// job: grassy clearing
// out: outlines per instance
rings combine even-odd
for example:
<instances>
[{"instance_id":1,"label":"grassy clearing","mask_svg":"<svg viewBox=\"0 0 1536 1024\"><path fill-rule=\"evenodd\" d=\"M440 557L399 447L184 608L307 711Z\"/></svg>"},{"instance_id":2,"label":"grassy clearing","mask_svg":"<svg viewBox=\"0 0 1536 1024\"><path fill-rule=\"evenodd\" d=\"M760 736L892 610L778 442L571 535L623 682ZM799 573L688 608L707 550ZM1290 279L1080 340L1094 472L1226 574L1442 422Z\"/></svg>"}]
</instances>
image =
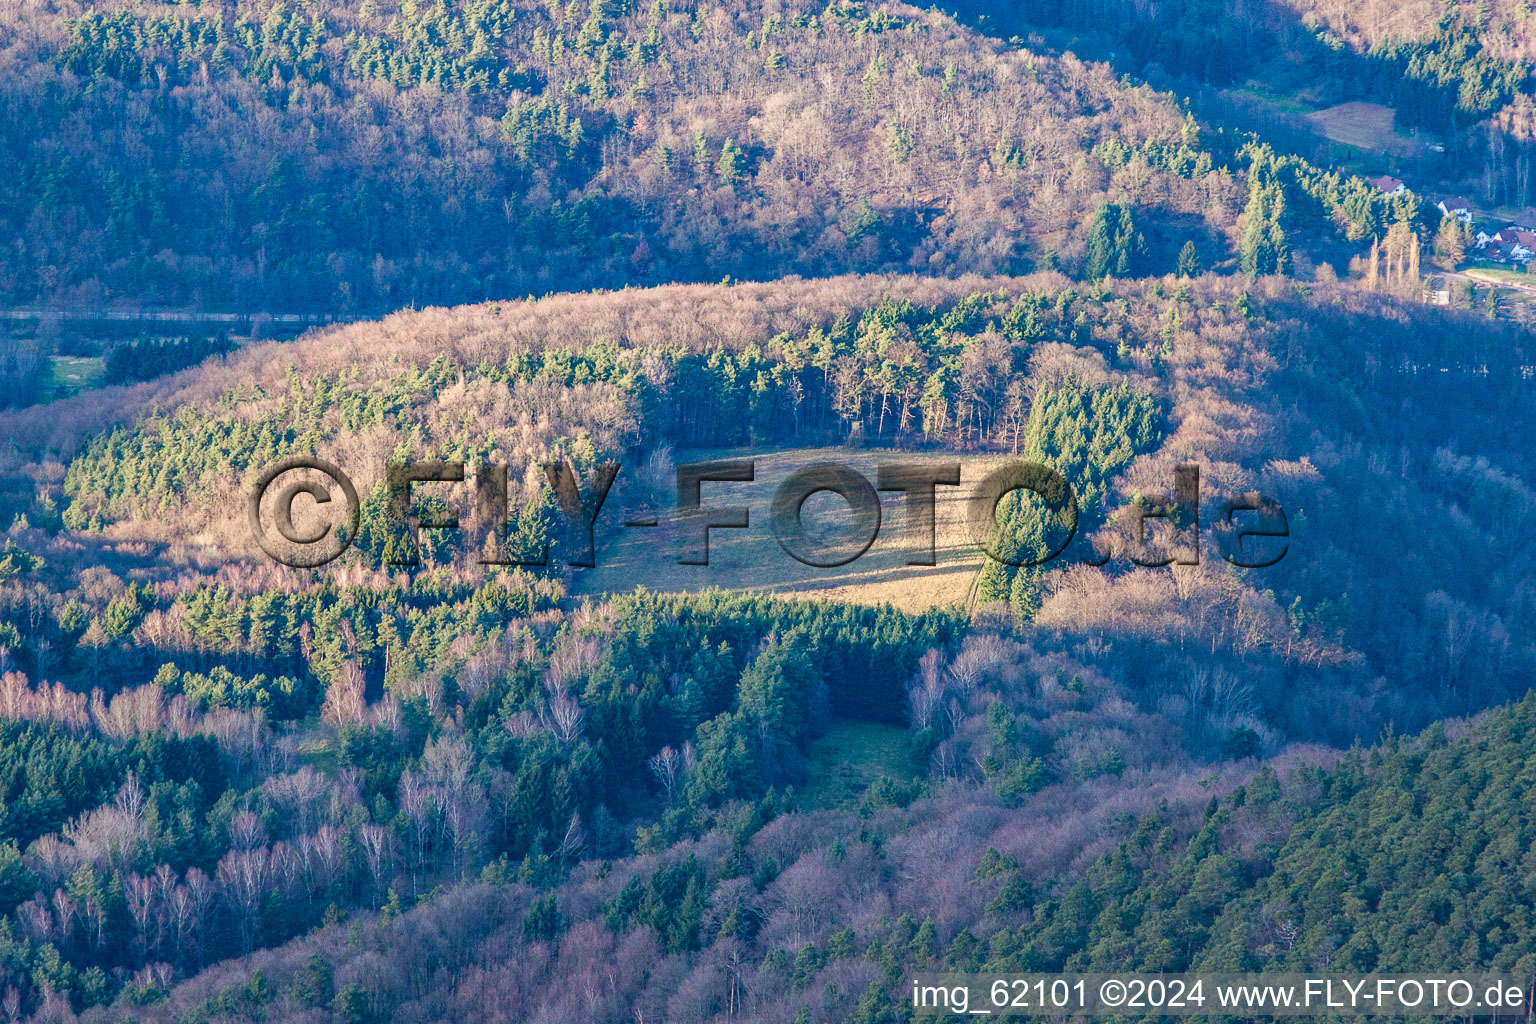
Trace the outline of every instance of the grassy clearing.
<instances>
[{"instance_id":1,"label":"grassy clearing","mask_svg":"<svg viewBox=\"0 0 1536 1024\"><path fill-rule=\"evenodd\" d=\"M796 794L796 803L805 810L845 805L857 799L867 787L883 776L897 782L905 782L919 773L911 761L908 730L895 725L849 721L837 721L809 747L809 780Z\"/></svg>"},{"instance_id":2,"label":"grassy clearing","mask_svg":"<svg viewBox=\"0 0 1536 1024\"><path fill-rule=\"evenodd\" d=\"M1536 289L1536 275L1530 274L1493 263L1476 263L1464 270L1465 275L1470 279L1481 282L1504 284L1523 289Z\"/></svg>"},{"instance_id":3,"label":"grassy clearing","mask_svg":"<svg viewBox=\"0 0 1536 1024\"><path fill-rule=\"evenodd\" d=\"M1250 81L1243 86L1230 89L1232 95L1259 102L1281 112L1297 116L1306 116L1316 111L1318 107L1305 103L1298 95L1285 93L1270 88L1260 81Z\"/></svg>"},{"instance_id":4,"label":"grassy clearing","mask_svg":"<svg viewBox=\"0 0 1536 1024\"><path fill-rule=\"evenodd\" d=\"M48 368L43 377L40 387L45 401L65 397L99 386L103 383L105 372L104 361L98 357L51 356L48 362Z\"/></svg>"},{"instance_id":5,"label":"grassy clearing","mask_svg":"<svg viewBox=\"0 0 1536 1024\"><path fill-rule=\"evenodd\" d=\"M334 776L340 769L340 752L329 739L317 735L319 722L313 718L300 725L298 732L306 737L299 743L298 759L301 764L309 766L329 776Z\"/></svg>"},{"instance_id":6,"label":"grassy clearing","mask_svg":"<svg viewBox=\"0 0 1536 1024\"><path fill-rule=\"evenodd\" d=\"M920 453L834 448L771 451L679 451L677 462L749 457L756 460L755 482L705 482L702 502L707 507L747 506L750 528L710 530L710 565L679 565L684 540L670 509L661 509L656 528L625 528L626 483L637 479L625 466L599 518L596 568L574 570L573 592L580 594L627 592L641 585L658 592L692 592L714 587L869 604L887 603L911 611L964 603L971 582L982 564L982 554L970 542L965 519L965 498L977 482L1006 459L997 455L957 456L951 453ZM837 462L857 470L873 483L880 463L961 462L961 486L936 488L935 566L906 565L916 546L908 542L905 497L899 492L881 492L882 520L877 538L863 557L837 568L818 568L800 564L780 547L769 526L770 505L778 485L792 473L814 462ZM808 499L803 512L807 529L833 545L846 536L851 517L841 497L825 492Z\"/></svg>"},{"instance_id":7,"label":"grassy clearing","mask_svg":"<svg viewBox=\"0 0 1536 1024\"><path fill-rule=\"evenodd\" d=\"M1397 130L1395 126L1395 109L1379 104L1357 101L1341 104L1307 115L1307 119L1325 136L1335 142L1378 154L1412 155L1423 148L1422 142Z\"/></svg>"}]
</instances>

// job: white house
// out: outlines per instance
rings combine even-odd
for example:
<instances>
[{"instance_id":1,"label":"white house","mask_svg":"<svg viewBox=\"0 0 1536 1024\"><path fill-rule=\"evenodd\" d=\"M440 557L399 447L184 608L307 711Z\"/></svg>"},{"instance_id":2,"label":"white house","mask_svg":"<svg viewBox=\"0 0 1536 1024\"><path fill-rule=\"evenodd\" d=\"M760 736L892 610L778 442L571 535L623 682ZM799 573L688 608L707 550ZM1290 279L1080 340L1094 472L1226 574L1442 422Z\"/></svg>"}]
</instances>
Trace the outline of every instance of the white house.
<instances>
[{"instance_id":1,"label":"white house","mask_svg":"<svg viewBox=\"0 0 1536 1024\"><path fill-rule=\"evenodd\" d=\"M1445 216L1454 216L1465 225L1470 226L1473 219L1473 211L1471 201L1463 196L1451 196L1443 199L1436 203L1436 208Z\"/></svg>"},{"instance_id":2,"label":"white house","mask_svg":"<svg viewBox=\"0 0 1536 1024\"><path fill-rule=\"evenodd\" d=\"M1523 263L1530 259L1533 251L1521 242L1501 240L1496 236L1484 248L1483 252L1484 258L1501 263Z\"/></svg>"}]
</instances>

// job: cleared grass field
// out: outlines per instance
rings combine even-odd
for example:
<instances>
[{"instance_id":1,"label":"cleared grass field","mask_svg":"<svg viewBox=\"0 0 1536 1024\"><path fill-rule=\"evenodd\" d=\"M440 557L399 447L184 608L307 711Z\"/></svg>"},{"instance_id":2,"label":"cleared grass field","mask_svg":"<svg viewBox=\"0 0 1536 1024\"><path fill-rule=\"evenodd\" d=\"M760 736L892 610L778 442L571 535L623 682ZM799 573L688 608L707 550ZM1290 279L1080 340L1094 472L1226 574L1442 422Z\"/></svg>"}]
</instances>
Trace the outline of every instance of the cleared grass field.
<instances>
[{"instance_id":1,"label":"cleared grass field","mask_svg":"<svg viewBox=\"0 0 1536 1024\"><path fill-rule=\"evenodd\" d=\"M970 540L965 518L966 498L986 474L1008 460L1006 456L900 452L841 448L810 448L761 453L750 451L693 451L676 453L677 462L698 462L729 458L756 460L754 482L706 482L701 487L704 507L746 506L749 511L749 528L710 530L708 565L679 565L685 542L668 495L653 528L625 527L620 524L638 512L637 475L624 466L599 517L595 568L574 570L573 592L592 595L633 590L637 586L664 592L693 592L713 587L868 604L888 603L908 611L963 604L984 557ZM841 463L863 474L873 485L879 464L960 462L961 486L936 488L934 567L906 564L919 547L909 537L910 518L902 492L881 492L882 519L876 540L863 556L838 568L819 568L802 564L781 548L770 527L770 506L777 487L795 471L816 462ZM824 492L807 499L802 516L808 535L832 548L849 536L853 518L846 503L836 494Z\"/></svg>"},{"instance_id":2,"label":"cleared grass field","mask_svg":"<svg viewBox=\"0 0 1536 1024\"><path fill-rule=\"evenodd\" d=\"M835 721L826 733L812 742L808 751L809 769L807 782L796 794L796 804L805 810L845 805L858 798L869 786L883 776L901 784L920 774L911 762L908 729L895 725L850 721Z\"/></svg>"},{"instance_id":3,"label":"cleared grass field","mask_svg":"<svg viewBox=\"0 0 1536 1024\"><path fill-rule=\"evenodd\" d=\"M1502 284L1517 288L1528 290L1536 289L1536 274L1530 274L1493 263L1478 262L1463 270L1466 277L1475 281L1492 284Z\"/></svg>"},{"instance_id":4,"label":"cleared grass field","mask_svg":"<svg viewBox=\"0 0 1536 1024\"><path fill-rule=\"evenodd\" d=\"M1336 142L1375 153L1411 155L1424 148L1421 142L1398 131L1395 126L1395 109L1380 104L1356 101L1337 105L1307 115L1307 119L1326 137Z\"/></svg>"},{"instance_id":5,"label":"cleared grass field","mask_svg":"<svg viewBox=\"0 0 1536 1024\"><path fill-rule=\"evenodd\" d=\"M48 369L41 383L42 399L47 401L68 396L101 385L105 374L104 361L98 357L51 356L48 362Z\"/></svg>"}]
</instances>

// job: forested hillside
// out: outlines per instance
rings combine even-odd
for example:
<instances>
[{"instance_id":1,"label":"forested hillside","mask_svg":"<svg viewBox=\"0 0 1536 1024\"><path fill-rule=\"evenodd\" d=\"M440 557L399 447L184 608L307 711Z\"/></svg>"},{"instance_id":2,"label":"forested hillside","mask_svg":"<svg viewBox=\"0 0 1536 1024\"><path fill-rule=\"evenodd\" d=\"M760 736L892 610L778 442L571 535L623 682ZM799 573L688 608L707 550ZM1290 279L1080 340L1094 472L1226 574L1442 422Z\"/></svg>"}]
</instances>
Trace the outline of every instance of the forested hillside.
<instances>
[{"instance_id":1,"label":"forested hillside","mask_svg":"<svg viewBox=\"0 0 1536 1024\"><path fill-rule=\"evenodd\" d=\"M371 574L383 567L390 536L382 469L392 457L455 458L512 465L518 550L534 550L552 536L553 509L534 462L568 456L585 472L604 457L625 462L618 500L668 505L670 482L648 493L642 468L675 448L804 446L840 442L856 420L870 442L1030 454L1060 466L1080 493L1084 535L1108 552L1120 545L1112 520L1125 501L1169 492L1175 463L1198 461L1211 498L1258 489L1287 506L1300 557L1226 588L1193 580L1180 585L1179 605L1197 593L1234 617L1219 633L1235 652L1275 649L1322 674L1298 685L1373 694L1363 721L1425 722L1433 707L1454 713L1517 693L1530 662L1525 556L1514 542L1529 517L1525 333L1467 314L1425 312L1354 292L1225 279L1161 279L1084 288L1056 275L985 285L873 278L768 286L674 288L413 314L241 353L236 363L114 403L149 415L91 438L66 467L37 464L50 504L24 510L70 529L101 530L120 547L184 564L256 551L242 516L244 490L268 462L297 450L343 451L364 497L360 544L345 562ZM1165 599L1166 573L1061 571L1048 578L992 572L981 579L981 601L1011 601L1022 616L1054 589L1039 619L1088 631L1122 626L1117 606ZM17 436L41 419L57 444L77 445L68 405L42 417L11 413ZM1136 626L1149 639L1216 628L1205 612ZM474 573L479 550L447 535L439 558ZM1492 418L1468 449L1461 410L1474 407ZM672 338L659 329L669 321L692 325ZM94 415L100 404L77 399L78 414ZM1491 643L1498 658L1470 657Z\"/></svg>"},{"instance_id":2,"label":"forested hillside","mask_svg":"<svg viewBox=\"0 0 1536 1024\"><path fill-rule=\"evenodd\" d=\"M1142 79L1195 96L1193 107L1202 119L1260 133L1278 145L1284 140L1306 156L1319 141L1304 120L1283 113L1369 100L1388 106L1401 130L1425 133L1437 148L1406 164L1415 188L1425 193L1467 191L1489 206L1519 206L1536 202L1536 185L1531 178L1536 112L1531 99L1536 68L1530 12L1523 3L1353 2L1298 0L1255 4L1062 0L1022 5L969 0L957 6L964 19L996 37L1040 32L1059 46L1112 63ZM1370 162L1385 166L1383 153Z\"/></svg>"},{"instance_id":3,"label":"forested hillside","mask_svg":"<svg viewBox=\"0 0 1536 1024\"><path fill-rule=\"evenodd\" d=\"M366 310L628 283L902 268L1007 272L1082 258L1083 224L1108 190L1199 220L1214 197L1213 229L1229 226L1238 202L1174 104L1070 57L1053 59L994 44L934 14L855 3L795 4L771 13L749 4L479 2L99 4L25 0L0 15L0 131L18 163L0 190L0 224L24 239L0 263L0 295L14 301L70 302L112 299L218 308ZM1083 159L1107 147L1134 162Z\"/></svg>"},{"instance_id":4,"label":"forested hillside","mask_svg":"<svg viewBox=\"0 0 1536 1024\"><path fill-rule=\"evenodd\" d=\"M0 1018L33 1021L897 1024L914 970L1531 970L1536 698L1536 408L1523 276L1449 283L1468 233L1434 206L1429 184L1478 182L1480 203L1530 203L1531 67L1524 8L1510 4L963 2L953 14L894 3L725 0L12 0L0 17L0 454ZM685 462L758 459L759 476L709 483L705 505L752 504L744 533L779 553L766 500L788 465L959 461L965 486L1020 460L1048 464L1073 489L1076 522L1015 490L992 511L996 559L944 539L934 559L829 567L810 589L772 561L679 559ZM276 460L304 454L336 462L359 491L343 557L316 569L278 565L253 537L250 489ZM1353 99L1389 104L1415 140L1415 188L1389 195L1356 162L1247 115ZM620 467L586 566L545 467L566 465L588 485L610 460ZM385 467L425 459L466 463L469 475L390 498ZM905 497L881 493L886 537L920 525ZM107 321L133 308L197 322Z\"/></svg>"},{"instance_id":5,"label":"forested hillside","mask_svg":"<svg viewBox=\"0 0 1536 1024\"><path fill-rule=\"evenodd\" d=\"M750 5L470 3L75 4L61 0L25 0L0 16L0 132L17 165L0 185L0 222L19 242L0 255L0 296L9 301L65 305L106 301L219 309L365 311L620 284L905 269L934 274L1020 272L1043 268L1123 276L1172 270L1186 242L1207 268L1235 257L1238 217L1269 182L1267 153L1239 135L1203 136L1176 102L1067 54L1054 57L967 30L937 13L856 3L794 4L771 14ZM1276 165L1292 214L1267 211L1298 253L1345 236L1353 243L1414 214L1342 175ZM1127 262L1096 263L1089 238L1093 216L1106 201L1133 208L1142 242ZM1285 271L1291 258L1284 245L1243 270ZM1323 249L1340 271L1354 252Z\"/></svg>"},{"instance_id":6,"label":"forested hillside","mask_svg":"<svg viewBox=\"0 0 1536 1024\"><path fill-rule=\"evenodd\" d=\"M827 986L814 1020L877 1019L902 968L986 935L1001 958L1039 947L1058 960L1103 948L1142 964L1154 947L1088 941L1090 920L1017 933L1038 899L1067 899L1093 858L1132 833L1109 825L1122 812L1166 817L1173 850L1198 831L1212 771L1224 796L1258 756L1290 765L1328 763L1333 749L1520 697L1531 674L1529 557L1520 543L1532 514L1525 334L1516 327L1333 286L1215 276L1083 283L1048 275L959 281L888 277L664 288L424 311L250 348L171 377L4 415L22 456L4 571L5 716L18 723L8 839L7 977L23 1007L157 1002L177 976L375 908L384 914L323 932L377 958L218 994L198 980L205 1016L292 998L386 1015L399 1000L448 999L451 989L389 970L391 922L415 902L480 900L516 943L619 943L645 962L672 955L665 988L714 1006L719 956L765 980L787 972L761 1019L795 1016L793 993ZM522 548L560 539L536 461L624 462L618 502L666 508L674 449L755 450L845 441L857 421L867 444L1021 454L1057 465L1082 496L1083 538L1061 568L983 571L973 608L926 613L733 597L591 594L557 556L548 568L492 572L475 547L426 530L419 569L386 565L401 550L379 478L388 459L447 457L512 466L513 536ZM270 460L301 450L337 457L356 473L364 499L358 548L322 574L299 574L259 561L245 524L243 489ZM1147 569L1130 562L1123 529L1135 507L1165 501L1177 463L1200 464L1207 544L1199 567ZM941 911L927 894L956 891L940 839L868 831L881 821L924 822L942 805L983 815L945 840L982 857L977 836L1062 814L1059 845L998 847L971 895ZM1290 516L1289 556L1267 570L1237 571L1222 560L1221 496L1253 490L1276 497ZM795 797L845 753L819 741L833 722L895 770L864 776L825 821ZM907 842L901 873L929 879L911 893L864 901ZM547 961L540 985L565 985L588 954ZM1003 508L1012 543L1039 542L1026 509ZM48 789L53 763L68 763L82 784ZM445 891L482 877L497 897ZM1467 409L1481 417L1476 449L1465 448ZM1206 876L1174 865L1167 886Z\"/></svg>"},{"instance_id":7,"label":"forested hillside","mask_svg":"<svg viewBox=\"0 0 1536 1024\"><path fill-rule=\"evenodd\" d=\"M395 919L386 912L345 933L339 926L186 987L148 1019L301 1017L323 994L355 988L360 1019L472 1021L534 1003L550 1014L618 1022L635 1013L686 1021L710 1020L727 1010L751 1020L884 1022L909 1019L892 990L915 971L1149 970L1408 972L1477 965L1523 977L1532 969L1530 846L1534 831L1531 746L1536 704L1530 697L1513 708L1324 765L1297 760L1183 784L1160 803L1111 804L1096 811L1108 848L1091 847L1080 881L1061 883L1059 859L1073 837L1035 814L1011 812L986 799L957 808L953 789L912 801L884 793L843 816L755 813L667 857L577 872L545 906L523 881L488 880ZM1058 812L1086 810L1052 789L1035 797Z\"/></svg>"}]
</instances>

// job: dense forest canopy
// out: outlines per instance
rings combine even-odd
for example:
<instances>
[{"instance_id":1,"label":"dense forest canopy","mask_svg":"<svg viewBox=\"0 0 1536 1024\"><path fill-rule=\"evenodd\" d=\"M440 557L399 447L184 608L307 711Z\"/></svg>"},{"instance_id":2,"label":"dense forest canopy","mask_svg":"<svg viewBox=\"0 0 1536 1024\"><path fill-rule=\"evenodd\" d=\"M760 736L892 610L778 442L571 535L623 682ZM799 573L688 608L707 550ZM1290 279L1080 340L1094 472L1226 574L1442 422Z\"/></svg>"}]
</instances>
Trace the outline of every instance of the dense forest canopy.
<instances>
[{"instance_id":1,"label":"dense forest canopy","mask_svg":"<svg viewBox=\"0 0 1536 1024\"><path fill-rule=\"evenodd\" d=\"M868 789L859 813L877 821L931 795L1027 809L1044 792L1070 802L1099 800L1125 778L1159 856L1202 856L1226 816L1197 825L1204 797L1159 811L1155 801L1215 767L1229 792L1258 755L1295 767L1328 763L1324 749L1520 697L1531 669L1529 567L1517 543L1531 513L1524 332L1477 316L1275 277L1076 281L1054 274L964 281L877 277L627 291L417 312L242 350L173 377L5 414L32 459L6 550L4 713L18 724L9 817L12 976L24 1005L158 1000L170 978L373 906L389 920L442 886L484 877L523 942L549 944L596 926L616 941L638 933L684 967L727 941L765 972L827 968L1017 958L1043 965L1149 959L1061 908L1113 901L1091 864L1028 868L1019 851L990 853L975 882L986 911L973 919L904 897L845 936L828 916L782 918L789 863L747 853L759 831L809 812L793 793L814 786L827 723L884 737L912 768ZM1129 511L1168 492L1175 464L1197 462L1209 494L1263 491L1287 507L1295 556L1271 570L1235 571L1213 553L1191 571L1107 565L982 572L973 609L926 613L726 596L587 595L569 568L487 571L473 549L429 542L417 571L385 566L391 526L379 476L389 459L449 457L511 466L514 530L530 545L553 539L555 514L535 465L562 456L587 470L603 457L670 471L674 451L817 446L844 439L856 421L867 444L1017 454L1058 466L1083 498L1083 551L1116 552ZM298 450L345 454L366 495L358 550L309 580L257 563L239 514L251 475L273 459ZM639 855L594 899L560 895L580 863ZM1021 503L1002 509L1021 549L1041 542ZM291 998L257 983L219 1013ZM56 761L90 782L67 790L39 788ZM1490 416L1473 454L1463 446L1464 408ZM1125 883L1174 886L1215 869L1168 862L1169 880ZM1097 235L1134 243L1110 208ZM318 734L340 776L304 752ZM190 756L215 759L220 773L185 774ZM1224 935L1213 895L1198 927ZM358 981L371 1007L395 989ZM1231 898L1258 876L1235 874Z\"/></svg>"},{"instance_id":2,"label":"dense forest canopy","mask_svg":"<svg viewBox=\"0 0 1536 1024\"><path fill-rule=\"evenodd\" d=\"M1061 48L1106 61L1160 87L1188 95L1191 108L1206 123L1253 131L1304 156L1339 153L1308 119L1293 114L1364 100L1382 104L1416 156L1373 152L1370 145L1355 154L1362 161L1407 172L1419 190L1470 194L1489 207L1536 203L1536 184L1531 179L1536 53L1532 48L1529 12L1523 3L1421 0L1351 3L1316 0L1280 0L1272 3L1180 2L1131 3L1124 0L1064 0L1008 5L969 0L956 6L963 20L996 37L1033 36Z\"/></svg>"},{"instance_id":3,"label":"dense forest canopy","mask_svg":"<svg viewBox=\"0 0 1536 1024\"><path fill-rule=\"evenodd\" d=\"M0 219L19 240L0 257L0 295L13 302L61 304L112 302L222 309L355 311L635 283L904 269L934 274L1019 272L1054 266L1099 276L1087 222L1104 201L1135 207L1147 251L1105 268L1123 275L1173 269L1179 248L1194 241L1208 266L1224 260L1247 193L1240 179L1256 158L1238 134L1207 139L1171 97L1114 78L1106 67L1034 51L963 29L935 12L843 2L776 9L698 4L373 3L71 4L27 0L0 25L0 129L18 164L0 188ZM1351 241L1371 234L1395 215L1361 183L1305 172L1290 188L1323 204L1319 216L1300 211L1301 237L1334 238L1330 217L1347 205Z\"/></svg>"},{"instance_id":4,"label":"dense forest canopy","mask_svg":"<svg viewBox=\"0 0 1536 1024\"><path fill-rule=\"evenodd\" d=\"M931 13L842 2L777 9L666 3L267 3L74 6L28 2L0 32L5 68L0 124L20 162L0 197L0 218L26 241L5 254L0 292L15 301L113 300L223 308L375 310L585 286L880 269L1019 271L1081 248L1074 233L1116 169L1080 161L1081 152L1106 143L1133 154L1163 146L1172 157L1189 141L1180 111L1146 90L1124 88L1099 67L1000 48ZM1230 188L1192 153L1144 163L1132 190L1151 188L1171 209L1198 216L1210 190Z\"/></svg>"}]
</instances>

